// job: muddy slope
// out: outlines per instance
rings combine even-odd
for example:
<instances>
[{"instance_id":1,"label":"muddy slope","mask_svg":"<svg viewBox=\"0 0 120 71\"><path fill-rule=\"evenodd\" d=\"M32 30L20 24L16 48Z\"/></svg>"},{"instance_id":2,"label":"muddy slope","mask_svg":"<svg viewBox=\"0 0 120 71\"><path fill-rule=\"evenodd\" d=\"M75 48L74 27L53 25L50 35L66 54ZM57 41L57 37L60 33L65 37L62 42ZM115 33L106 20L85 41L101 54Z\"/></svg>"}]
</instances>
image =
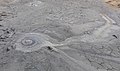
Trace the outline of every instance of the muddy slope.
<instances>
[{"instance_id":1,"label":"muddy slope","mask_svg":"<svg viewBox=\"0 0 120 71\"><path fill-rule=\"evenodd\" d=\"M119 1L115 0L60 0L0 0L0 71L120 71L120 22L120 16ZM34 35L34 36L29 35L25 35L30 33L34 34L32 33L42 34L42 36L43 37ZM43 43L40 38L45 41L45 45L41 46Z\"/></svg>"}]
</instances>

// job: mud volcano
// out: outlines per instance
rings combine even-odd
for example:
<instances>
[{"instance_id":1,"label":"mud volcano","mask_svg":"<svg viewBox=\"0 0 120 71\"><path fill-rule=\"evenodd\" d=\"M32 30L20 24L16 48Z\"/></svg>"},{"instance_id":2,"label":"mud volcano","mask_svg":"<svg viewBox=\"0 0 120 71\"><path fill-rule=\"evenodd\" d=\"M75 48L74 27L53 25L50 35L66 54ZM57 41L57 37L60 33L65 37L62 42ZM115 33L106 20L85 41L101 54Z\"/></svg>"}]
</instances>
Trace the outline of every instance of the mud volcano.
<instances>
[{"instance_id":1,"label":"mud volcano","mask_svg":"<svg viewBox=\"0 0 120 71\"><path fill-rule=\"evenodd\" d=\"M36 51L43 47L47 46L51 46L53 44L51 43L47 40L47 36L46 38L43 34L35 33L27 33L22 35L21 35L15 44L16 48L16 50L17 50L25 52L29 52Z\"/></svg>"}]
</instances>

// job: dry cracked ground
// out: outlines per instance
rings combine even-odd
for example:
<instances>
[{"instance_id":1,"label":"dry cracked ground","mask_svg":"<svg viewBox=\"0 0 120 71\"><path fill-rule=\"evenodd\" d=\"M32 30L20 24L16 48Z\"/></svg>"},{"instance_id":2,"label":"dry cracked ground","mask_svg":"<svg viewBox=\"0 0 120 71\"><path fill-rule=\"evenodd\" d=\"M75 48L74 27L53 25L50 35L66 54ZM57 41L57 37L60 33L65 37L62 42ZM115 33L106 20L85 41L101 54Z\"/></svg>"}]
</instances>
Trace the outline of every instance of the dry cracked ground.
<instances>
[{"instance_id":1,"label":"dry cracked ground","mask_svg":"<svg viewBox=\"0 0 120 71\"><path fill-rule=\"evenodd\" d=\"M0 0L0 71L120 71L120 8L120 1L118 0Z\"/></svg>"}]
</instances>

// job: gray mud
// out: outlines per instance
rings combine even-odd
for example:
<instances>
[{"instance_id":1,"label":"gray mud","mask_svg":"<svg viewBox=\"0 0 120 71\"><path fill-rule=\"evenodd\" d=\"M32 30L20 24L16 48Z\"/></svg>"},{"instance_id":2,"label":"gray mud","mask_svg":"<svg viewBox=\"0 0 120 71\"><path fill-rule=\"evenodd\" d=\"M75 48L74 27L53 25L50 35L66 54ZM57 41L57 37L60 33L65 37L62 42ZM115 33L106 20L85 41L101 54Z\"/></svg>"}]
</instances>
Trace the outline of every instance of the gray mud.
<instances>
[{"instance_id":1,"label":"gray mud","mask_svg":"<svg viewBox=\"0 0 120 71\"><path fill-rule=\"evenodd\" d=\"M102 0L0 0L0 71L120 71L120 9L118 8L113 8ZM19 44L15 45L16 43L25 37L25 34L29 34L30 33L35 33L40 34L40 33L44 34L44 38L42 36L42 39L47 39L46 41L47 46L42 47L40 44L36 46L32 46L28 44L33 43L29 40L24 42L25 46L27 43L27 47L22 45L21 46L21 41ZM30 39L35 39L35 41L41 42L41 37L36 36L36 37ZM28 47L32 47L31 51L27 52L26 52L30 48ZM48 45L47 42L51 44L52 45ZM30 35L26 36L29 37ZM21 48L18 50L16 49ZM23 50L25 49L26 51Z\"/></svg>"}]
</instances>

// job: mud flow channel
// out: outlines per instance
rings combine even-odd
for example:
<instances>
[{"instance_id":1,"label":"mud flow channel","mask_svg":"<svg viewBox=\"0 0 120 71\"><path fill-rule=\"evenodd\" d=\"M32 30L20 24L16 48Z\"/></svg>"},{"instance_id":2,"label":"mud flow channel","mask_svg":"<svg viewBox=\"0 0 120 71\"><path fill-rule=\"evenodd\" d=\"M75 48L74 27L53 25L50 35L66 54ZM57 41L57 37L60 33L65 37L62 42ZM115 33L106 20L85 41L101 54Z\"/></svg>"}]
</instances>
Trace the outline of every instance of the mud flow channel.
<instances>
[{"instance_id":1,"label":"mud flow channel","mask_svg":"<svg viewBox=\"0 0 120 71\"><path fill-rule=\"evenodd\" d=\"M118 0L0 0L0 71L120 71L120 1Z\"/></svg>"}]
</instances>

